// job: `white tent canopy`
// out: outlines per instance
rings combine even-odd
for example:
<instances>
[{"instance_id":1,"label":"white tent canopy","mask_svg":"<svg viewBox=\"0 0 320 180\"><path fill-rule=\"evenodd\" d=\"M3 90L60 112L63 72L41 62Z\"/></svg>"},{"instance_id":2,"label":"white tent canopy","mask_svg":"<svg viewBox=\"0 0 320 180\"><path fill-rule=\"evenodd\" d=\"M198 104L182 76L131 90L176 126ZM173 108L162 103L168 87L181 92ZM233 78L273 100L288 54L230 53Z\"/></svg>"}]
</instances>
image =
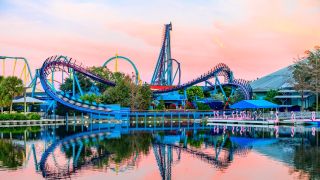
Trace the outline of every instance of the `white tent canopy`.
<instances>
[{"instance_id":1,"label":"white tent canopy","mask_svg":"<svg viewBox=\"0 0 320 180\"><path fill-rule=\"evenodd\" d=\"M26 97L26 103L35 103L42 104L46 102L35 98L30 97ZM13 103L24 103L25 102L24 97L21 98L13 100Z\"/></svg>"}]
</instances>

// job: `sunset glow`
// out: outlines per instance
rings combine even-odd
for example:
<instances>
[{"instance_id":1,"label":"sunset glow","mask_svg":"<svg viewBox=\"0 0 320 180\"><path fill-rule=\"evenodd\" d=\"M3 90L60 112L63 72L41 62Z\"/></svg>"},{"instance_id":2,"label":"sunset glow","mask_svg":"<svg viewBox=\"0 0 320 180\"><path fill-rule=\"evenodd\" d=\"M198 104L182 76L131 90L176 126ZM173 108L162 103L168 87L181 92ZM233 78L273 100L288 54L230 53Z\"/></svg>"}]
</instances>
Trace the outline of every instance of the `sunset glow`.
<instances>
[{"instance_id":1,"label":"sunset glow","mask_svg":"<svg viewBox=\"0 0 320 180\"><path fill-rule=\"evenodd\" d=\"M87 65L102 65L104 61L117 53L132 59L138 67L143 81L150 81L159 52L162 39L163 25L172 21L173 29L171 33L172 57L179 60L182 65L182 81L185 82L197 76L213 67L220 62L226 63L234 72L237 77L252 80L291 64L295 58L304 54L305 50L320 44L320 23L316 23L320 18L320 0L260 0L254 1L244 0L234 1L230 0L202 1L157 1L153 2L145 1L98 1L27 1L5 0L0 2L0 49L1 55L12 56L22 56L28 59L33 69L39 68L44 60L51 55L62 54L75 58Z\"/></svg>"}]
</instances>

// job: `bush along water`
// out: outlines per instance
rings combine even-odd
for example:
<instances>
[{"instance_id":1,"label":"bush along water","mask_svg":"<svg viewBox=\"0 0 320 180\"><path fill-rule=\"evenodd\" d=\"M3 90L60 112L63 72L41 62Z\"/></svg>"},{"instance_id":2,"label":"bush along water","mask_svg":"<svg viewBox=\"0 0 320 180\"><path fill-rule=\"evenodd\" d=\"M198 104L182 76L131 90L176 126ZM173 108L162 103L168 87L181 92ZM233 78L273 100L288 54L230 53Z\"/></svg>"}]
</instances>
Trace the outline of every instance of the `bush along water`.
<instances>
[{"instance_id":1,"label":"bush along water","mask_svg":"<svg viewBox=\"0 0 320 180\"><path fill-rule=\"evenodd\" d=\"M0 120L40 120L41 118L41 116L39 114L35 113L30 113L26 115L19 113L13 113L11 114L0 114Z\"/></svg>"}]
</instances>

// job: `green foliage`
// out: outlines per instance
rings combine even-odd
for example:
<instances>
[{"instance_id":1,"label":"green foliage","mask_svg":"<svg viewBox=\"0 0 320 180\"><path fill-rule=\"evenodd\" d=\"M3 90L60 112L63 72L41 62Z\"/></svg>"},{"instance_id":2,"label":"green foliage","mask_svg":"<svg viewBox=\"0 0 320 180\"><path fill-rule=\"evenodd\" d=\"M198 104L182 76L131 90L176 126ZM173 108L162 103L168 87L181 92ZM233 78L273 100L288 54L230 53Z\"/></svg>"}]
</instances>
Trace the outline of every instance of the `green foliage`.
<instances>
[{"instance_id":1,"label":"green foliage","mask_svg":"<svg viewBox=\"0 0 320 180\"><path fill-rule=\"evenodd\" d=\"M106 156L102 159L99 159L99 163L93 165L100 167L108 166L110 162L117 163L121 163L127 160L133 156L136 156L140 154L148 154L149 152L152 141L152 135L145 133L141 133L137 134L133 134L123 135L118 139L106 139L104 140L86 143L83 145L85 146L81 152L78 162L85 162L83 160L92 158L92 147L97 147L97 153L102 156L102 153L111 154L113 156ZM70 148L65 152L67 157L72 157L72 149Z\"/></svg>"},{"instance_id":2,"label":"green foliage","mask_svg":"<svg viewBox=\"0 0 320 180\"><path fill-rule=\"evenodd\" d=\"M188 137L187 142L191 147L200 148L202 143L204 142L204 139L202 138L189 138Z\"/></svg>"},{"instance_id":3,"label":"green foliage","mask_svg":"<svg viewBox=\"0 0 320 180\"><path fill-rule=\"evenodd\" d=\"M27 119L26 115L18 113L16 114L14 114L14 120L26 120Z\"/></svg>"},{"instance_id":4,"label":"green foliage","mask_svg":"<svg viewBox=\"0 0 320 180\"><path fill-rule=\"evenodd\" d=\"M103 102L107 104L119 104L126 107L130 106L130 102L131 86L131 80L129 76L126 76L119 73L115 73L115 75L117 79L116 86L114 87L107 88L107 89L103 94Z\"/></svg>"},{"instance_id":5,"label":"green foliage","mask_svg":"<svg viewBox=\"0 0 320 180\"><path fill-rule=\"evenodd\" d=\"M201 87L199 86L193 86L187 89L187 91L188 101L192 102L192 101L196 100L196 96L198 98L204 98L204 93Z\"/></svg>"},{"instance_id":6,"label":"green foliage","mask_svg":"<svg viewBox=\"0 0 320 180\"><path fill-rule=\"evenodd\" d=\"M75 73L79 81L79 83L81 87L84 92L88 92L93 85L95 84L98 88L100 92L102 92L106 90L107 86L101 83L92 81L89 77L82 75L84 74L78 73L77 72ZM108 80L115 81L115 78L112 77L112 72L110 72L107 68L101 67L91 67L90 66L89 71L98 75L103 78L104 78ZM70 77L65 80L65 82L60 86L60 90L65 91L72 91L73 83L73 79L74 78ZM79 90L76 86L75 91L75 93L79 93Z\"/></svg>"},{"instance_id":7,"label":"green foliage","mask_svg":"<svg viewBox=\"0 0 320 180\"><path fill-rule=\"evenodd\" d=\"M101 101L101 96L94 94L85 94L79 98L84 101L89 101L90 103L94 102L99 103L101 103L102 99Z\"/></svg>"},{"instance_id":8,"label":"green foliage","mask_svg":"<svg viewBox=\"0 0 320 180\"><path fill-rule=\"evenodd\" d=\"M27 119L32 120L40 120L41 118L41 116L39 114L35 113L30 113L28 114L27 115Z\"/></svg>"},{"instance_id":9,"label":"green foliage","mask_svg":"<svg viewBox=\"0 0 320 180\"><path fill-rule=\"evenodd\" d=\"M197 103L198 110L211 110L210 106L207 104L202 103L198 102Z\"/></svg>"},{"instance_id":10,"label":"green foliage","mask_svg":"<svg viewBox=\"0 0 320 180\"><path fill-rule=\"evenodd\" d=\"M215 100L216 100L224 102L224 97L222 93L217 93L215 94L211 97Z\"/></svg>"},{"instance_id":11,"label":"green foliage","mask_svg":"<svg viewBox=\"0 0 320 180\"><path fill-rule=\"evenodd\" d=\"M295 62L297 63L293 66L293 76L294 82L292 82L293 86L294 89L299 93L301 97L301 101L304 102L305 97L304 96L305 91L309 89L310 89L310 81L311 77L310 70L311 72L309 65L308 66L308 61L302 60L302 61ZM301 110L305 109L304 108L303 106L304 104L303 102L302 105Z\"/></svg>"},{"instance_id":12,"label":"green foliage","mask_svg":"<svg viewBox=\"0 0 320 180\"><path fill-rule=\"evenodd\" d=\"M0 78L2 79L0 83L0 107L6 107L10 106L10 113L12 109L12 101L14 97L20 95L24 92L24 88L22 80L18 78L13 76L9 76L9 77L4 78Z\"/></svg>"},{"instance_id":13,"label":"green foliage","mask_svg":"<svg viewBox=\"0 0 320 180\"><path fill-rule=\"evenodd\" d=\"M241 92L237 91L235 91L233 95L230 99L229 102L233 104L234 103L238 102L245 99L243 94Z\"/></svg>"},{"instance_id":14,"label":"green foliage","mask_svg":"<svg viewBox=\"0 0 320 180\"><path fill-rule=\"evenodd\" d=\"M146 110L150 107L152 99L152 92L149 85L147 84L143 84L142 86L138 86L139 88L138 92L139 96L138 100L137 98L138 108L140 110Z\"/></svg>"},{"instance_id":15,"label":"green foliage","mask_svg":"<svg viewBox=\"0 0 320 180\"><path fill-rule=\"evenodd\" d=\"M160 100L158 106L157 104L156 110L165 110L165 104L163 100Z\"/></svg>"},{"instance_id":16,"label":"green foliage","mask_svg":"<svg viewBox=\"0 0 320 180\"><path fill-rule=\"evenodd\" d=\"M0 120L14 120L15 119L15 115L13 114L0 114Z\"/></svg>"},{"instance_id":17,"label":"green foliage","mask_svg":"<svg viewBox=\"0 0 320 180\"><path fill-rule=\"evenodd\" d=\"M82 74L75 72L77 73L75 73L79 81L79 83L83 91L85 91L85 92L90 90L90 88L93 84L93 82L88 78ZM61 83L60 90L67 92L70 91L72 91L73 87L72 89L73 83L73 78L69 77L69 79L68 77L62 85ZM76 86L75 91L75 93L79 93L80 92L78 88Z\"/></svg>"},{"instance_id":18,"label":"green foliage","mask_svg":"<svg viewBox=\"0 0 320 180\"><path fill-rule=\"evenodd\" d=\"M10 106L12 100L11 97L9 97L1 88L1 84L0 86L0 102L1 112L3 112L3 108L6 107Z\"/></svg>"},{"instance_id":19,"label":"green foliage","mask_svg":"<svg viewBox=\"0 0 320 180\"><path fill-rule=\"evenodd\" d=\"M27 127L25 126L23 127L8 127L0 128L0 132L7 133L18 134L20 135L26 131L31 132L39 132L41 131L41 127L39 126L31 126Z\"/></svg>"},{"instance_id":20,"label":"green foliage","mask_svg":"<svg viewBox=\"0 0 320 180\"><path fill-rule=\"evenodd\" d=\"M265 98L264 99L268 101L272 102L276 104L281 104L281 102L277 99L275 99L275 95L276 96L279 94L277 90L269 90L267 93Z\"/></svg>"},{"instance_id":21,"label":"green foliage","mask_svg":"<svg viewBox=\"0 0 320 180\"><path fill-rule=\"evenodd\" d=\"M3 107L6 107L10 106L11 100L11 99L8 95L3 89L1 86L1 82L3 81L4 77L2 76L0 76L0 102L1 112L3 112Z\"/></svg>"},{"instance_id":22,"label":"green foliage","mask_svg":"<svg viewBox=\"0 0 320 180\"><path fill-rule=\"evenodd\" d=\"M230 97L232 91L232 87L228 86L223 86L222 88L227 97ZM222 89L221 91L220 87L217 87L216 91L217 89L217 93L215 94L221 94L223 97ZM224 102L224 99L223 100Z\"/></svg>"},{"instance_id":23,"label":"green foliage","mask_svg":"<svg viewBox=\"0 0 320 180\"><path fill-rule=\"evenodd\" d=\"M3 140L0 140L0 150L1 148L0 155L0 165L9 168L15 168L23 166L24 152L23 148L13 144L12 142Z\"/></svg>"},{"instance_id":24,"label":"green foliage","mask_svg":"<svg viewBox=\"0 0 320 180\"><path fill-rule=\"evenodd\" d=\"M108 80L116 82L116 87L110 87L104 84L97 82L95 82L89 78L81 74L76 73L79 80L80 85L84 92L88 92L93 85L97 86L99 90L102 94L101 96L91 95L86 94L79 98L86 101L93 102L109 104L120 104L121 106L130 107L133 109L146 110L148 109L151 103L152 97L152 92L148 84L141 85L137 85L131 80L130 76L126 75L122 73L118 72L113 73L104 67L92 67L88 69L93 73L99 76ZM69 78L61 85L60 89L64 91L72 91L73 79ZM59 103L58 110L58 114L64 114L68 112L72 112L73 111L63 106L62 110ZM76 89L76 93L80 93L77 87Z\"/></svg>"},{"instance_id":25,"label":"green foliage","mask_svg":"<svg viewBox=\"0 0 320 180\"><path fill-rule=\"evenodd\" d=\"M13 113L11 114L0 114L0 120L40 120L41 118L41 116L39 114L35 113L30 113L26 115L19 113Z\"/></svg>"},{"instance_id":26,"label":"green foliage","mask_svg":"<svg viewBox=\"0 0 320 180\"><path fill-rule=\"evenodd\" d=\"M206 98L210 98L211 96L210 92L209 91L205 91L203 92L204 94L205 99Z\"/></svg>"},{"instance_id":27,"label":"green foliage","mask_svg":"<svg viewBox=\"0 0 320 180\"><path fill-rule=\"evenodd\" d=\"M302 145L295 147L293 154L293 165L295 169L304 171L307 170L309 174L309 179L315 179L313 180L320 179L319 167L320 161L320 150L318 146L306 146L302 144Z\"/></svg>"},{"instance_id":28,"label":"green foliage","mask_svg":"<svg viewBox=\"0 0 320 180\"><path fill-rule=\"evenodd\" d=\"M229 97L230 97L232 91L232 87L228 86L223 86L223 90L228 98ZM219 87L219 93L221 91Z\"/></svg>"},{"instance_id":29,"label":"green foliage","mask_svg":"<svg viewBox=\"0 0 320 180\"><path fill-rule=\"evenodd\" d=\"M290 83L292 83L295 90L298 91L301 97L301 101L304 102L305 96L304 98L304 93L306 90L310 90L318 97L320 90L320 48L318 45L314 50L310 51L306 51L307 56L299 59L294 63L296 64L292 67L293 69L293 77L294 81ZM316 98L316 110L318 110L318 106L319 100L320 99ZM303 102L302 105L301 109L303 110L303 106Z\"/></svg>"}]
</instances>

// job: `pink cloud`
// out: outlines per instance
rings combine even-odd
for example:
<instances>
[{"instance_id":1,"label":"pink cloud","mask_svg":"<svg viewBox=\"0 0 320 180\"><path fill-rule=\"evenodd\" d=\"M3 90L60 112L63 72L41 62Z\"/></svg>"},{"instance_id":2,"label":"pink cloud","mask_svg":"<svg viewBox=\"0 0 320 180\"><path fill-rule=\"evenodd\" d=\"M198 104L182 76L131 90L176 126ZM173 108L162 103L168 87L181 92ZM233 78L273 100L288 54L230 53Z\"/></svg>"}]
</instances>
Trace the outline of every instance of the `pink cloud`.
<instances>
[{"instance_id":1,"label":"pink cloud","mask_svg":"<svg viewBox=\"0 0 320 180\"><path fill-rule=\"evenodd\" d=\"M32 21L20 16L3 16L0 26L0 40L1 55L22 56L29 58L34 69L40 67L46 57L56 54L63 54L77 59L84 64L93 65L101 65L103 61L117 53L132 59L140 71L141 76L144 81L150 81L160 50L164 19L173 19L173 29L171 33L172 57L178 59L182 64L183 81L187 81L198 76L221 62L228 64L235 73L236 78L254 79L291 64L298 55L320 43L320 24L316 23L320 17L319 2L315 0L307 1L294 1L289 5L282 1L248 1L244 0L235 5L227 1L212 7L208 5L200 8L194 8L185 4L176 7L184 11L191 10L187 17L193 20L189 22L177 13L170 12L165 16L159 11L149 15L155 18L152 22L146 17L141 18L125 11L118 11L112 7L100 6L94 3L74 5L68 2L65 7L62 2L58 2L51 6L41 9L39 5L25 4L32 10L42 9L38 12L57 20L56 24L45 23L40 20ZM130 73L132 69L125 63L121 64L122 70ZM206 16L197 16L197 12Z\"/></svg>"}]
</instances>

